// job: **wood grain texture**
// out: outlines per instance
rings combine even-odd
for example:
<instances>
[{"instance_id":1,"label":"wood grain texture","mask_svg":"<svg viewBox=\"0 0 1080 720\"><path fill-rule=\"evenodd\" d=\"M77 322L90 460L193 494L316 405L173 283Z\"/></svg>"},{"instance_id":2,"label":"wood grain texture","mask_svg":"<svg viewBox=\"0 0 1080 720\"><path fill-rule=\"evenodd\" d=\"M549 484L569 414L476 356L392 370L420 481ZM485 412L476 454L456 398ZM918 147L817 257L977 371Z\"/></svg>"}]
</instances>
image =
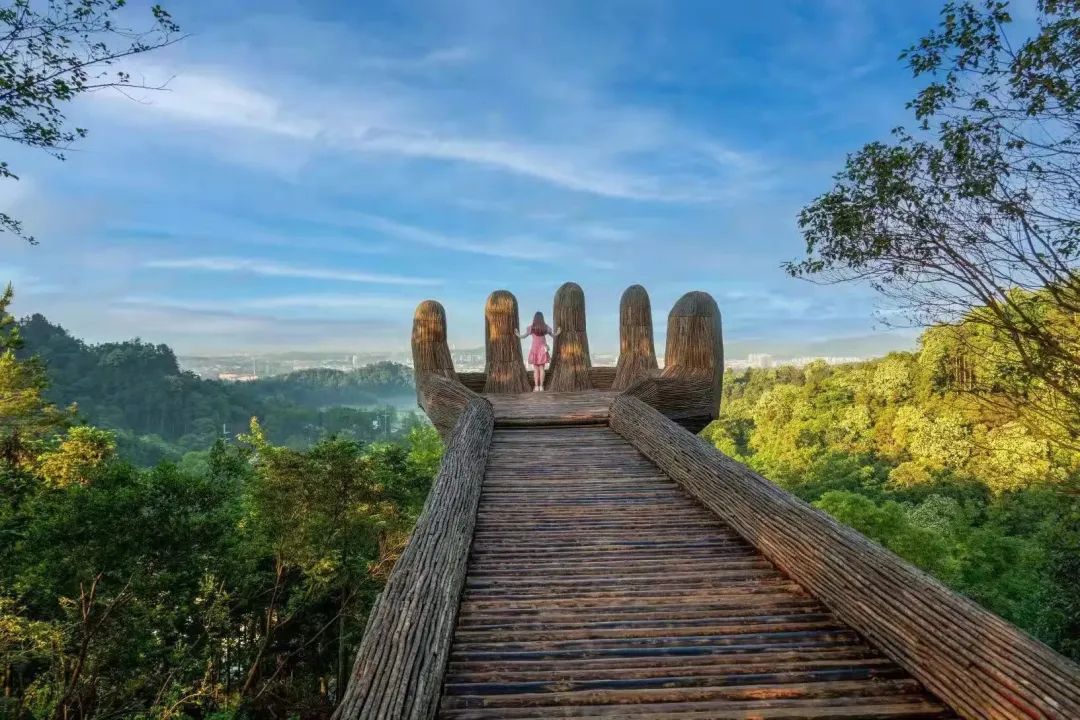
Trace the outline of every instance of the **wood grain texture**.
<instances>
[{"instance_id":1,"label":"wood grain texture","mask_svg":"<svg viewBox=\"0 0 1080 720\"><path fill-rule=\"evenodd\" d=\"M636 397L692 433L698 433L715 418L710 401L713 390L712 379L708 376L701 374L695 376L673 377L649 377L634 384L624 394L631 397Z\"/></svg>"},{"instance_id":2,"label":"wood grain texture","mask_svg":"<svg viewBox=\"0 0 1080 720\"><path fill-rule=\"evenodd\" d=\"M620 300L619 332L620 348L616 369L616 374L611 387L616 390L626 390L635 383L654 374L659 370L654 345L651 305L647 290L640 285L631 285L624 292Z\"/></svg>"},{"instance_id":3,"label":"wood grain texture","mask_svg":"<svg viewBox=\"0 0 1080 720\"><path fill-rule=\"evenodd\" d=\"M424 406L419 379L436 374L451 380L457 379L447 341L447 323L444 307L435 300L425 300L418 305L414 314L411 342L414 374L417 381L416 385L418 401Z\"/></svg>"},{"instance_id":4,"label":"wood grain texture","mask_svg":"<svg viewBox=\"0 0 1080 720\"><path fill-rule=\"evenodd\" d=\"M436 375L431 375L424 377L418 377L416 381L421 398L420 405L442 437L446 442L456 426L460 416L472 401L479 400L486 402L481 396L465 387L461 382Z\"/></svg>"},{"instance_id":5,"label":"wood grain texture","mask_svg":"<svg viewBox=\"0 0 1080 720\"><path fill-rule=\"evenodd\" d=\"M553 317L554 327L559 333L554 339L552 356L548 381L545 385L551 390L557 392L582 391L592 389L589 373L591 366L591 359L586 327L585 299L583 291L577 283L568 282L559 287L555 295Z\"/></svg>"},{"instance_id":6,"label":"wood grain texture","mask_svg":"<svg viewBox=\"0 0 1080 720\"><path fill-rule=\"evenodd\" d=\"M525 393L533 389L524 364L519 336L520 322L518 301L513 294L505 290L495 290L487 299L484 312L485 324L485 382L483 393Z\"/></svg>"},{"instance_id":7,"label":"wood grain texture","mask_svg":"<svg viewBox=\"0 0 1080 720\"><path fill-rule=\"evenodd\" d=\"M338 720L428 720L436 712L466 572L466 566L493 429L493 415L489 403L479 398L470 401L451 435L432 489L405 551L395 565L384 590L376 602L355 659L351 680L334 717Z\"/></svg>"},{"instance_id":8,"label":"wood grain texture","mask_svg":"<svg viewBox=\"0 0 1080 720\"><path fill-rule=\"evenodd\" d=\"M414 315L412 334L412 350L414 365L414 380L419 403L445 441L457 424L459 417L471 401L480 399L479 395L461 382L454 368L447 341L447 325L445 312L441 304L431 299L419 303Z\"/></svg>"},{"instance_id":9,"label":"wood grain texture","mask_svg":"<svg viewBox=\"0 0 1080 720\"><path fill-rule=\"evenodd\" d=\"M554 426L567 425L603 425L607 423L609 406L618 393L611 391L598 391L563 393L546 391L539 393L528 393L520 395L486 395L493 407L496 425L502 427Z\"/></svg>"},{"instance_id":10,"label":"wood grain texture","mask_svg":"<svg viewBox=\"0 0 1080 720\"><path fill-rule=\"evenodd\" d=\"M658 373L652 373L632 384L625 390L626 394L636 397L692 432L698 432L718 415L724 369L722 331L720 312L713 298L705 292L695 291L683 295L676 303L669 314L664 369Z\"/></svg>"},{"instance_id":11,"label":"wood grain texture","mask_svg":"<svg viewBox=\"0 0 1080 720\"><path fill-rule=\"evenodd\" d=\"M592 366L589 371L590 382L593 389L602 391L611 390L616 374L616 368L608 366Z\"/></svg>"},{"instance_id":12,"label":"wood grain texture","mask_svg":"<svg viewBox=\"0 0 1080 720\"><path fill-rule=\"evenodd\" d=\"M464 386L473 391L479 393L483 393L486 382L486 376L485 372L469 371L457 372L458 379Z\"/></svg>"},{"instance_id":13,"label":"wood grain texture","mask_svg":"<svg viewBox=\"0 0 1080 720\"><path fill-rule=\"evenodd\" d=\"M1030 718L1062 720L1080 719L1080 667L1000 618L978 606L865 537L801 501L744 466L719 453L704 440L686 432L636 397L616 397L610 412L611 427L638 448L672 478L813 595L966 718Z\"/></svg>"},{"instance_id":14,"label":"wood grain texture","mask_svg":"<svg viewBox=\"0 0 1080 720\"><path fill-rule=\"evenodd\" d=\"M439 717L451 720L502 718L603 717L612 718L952 718L952 712L773 566L723 522L696 502L625 440L604 426L495 429L481 496L465 587L446 676Z\"/></svg>"}]
</instances>

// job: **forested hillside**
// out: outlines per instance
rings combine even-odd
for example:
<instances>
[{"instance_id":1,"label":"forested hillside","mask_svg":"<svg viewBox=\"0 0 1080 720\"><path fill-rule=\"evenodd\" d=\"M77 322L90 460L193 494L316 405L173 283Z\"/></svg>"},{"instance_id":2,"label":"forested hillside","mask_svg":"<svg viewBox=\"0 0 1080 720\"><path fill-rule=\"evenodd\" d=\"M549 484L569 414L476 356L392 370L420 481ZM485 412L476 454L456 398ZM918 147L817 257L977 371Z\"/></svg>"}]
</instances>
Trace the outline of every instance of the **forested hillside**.
<instances>
[{"instance_id":1,"label":"forested hillside","mask_svg":"<svg viewBox=\"0 0 1080 720\"><path fill-rule=\"evenodd\" d=\"M387 442L365 442L352 433L364 430L365 415L344 408L316 409L303 405L330 377L345 393L404 387L402 369L388 365L346 377L316 373L274 380L269 390L206 381L179 371L170 349L136 341L87 346L37 316L20 324L5 312L12 290L0 294L0 685L0 718L135 718L330 717L372 602L421 509L441 454L441 444L431 425L399 426ZM193 449L178 463L165 461L140 469L119 440L150 432L160 445L172 438ZM252 415L261 415L287 433L290 421L322 424L304 429L303 448L281 447ZM222 420L236 423L237 435L226 440L213 431ZM48 401L79 402L79 416ZM343 412L339 434L330 423ZM77 424L88 418L101 426Z\"/></svg>"},{"instance_id":2,"label":"forested hillside","mask_svg":"<svg viewBox=\"0 0 1080 720\"><path fill-rule=\"evenodd\" d=\"M918 352L892 354L876 361L831 367L818 362L801 369L787 367L726 375L721 417L702 433L720 449L874 539L1068 655L1080 659L1080 496L1077 492L1080 456L1052 419L1041 421L993 390L1009 388L1008 363L999 363L1002 353L977 352L959 328L940 327L923 334Z\"/></svg>"},{"instance_id":3,"label":"forested hillside","mask_svg":"<svg viewBox=\"0 0 1080 720\"><path fill-rule=\"evenodd\" d=\"M115 431L127 458L149 465L163 459L178 459L184 452L203 450L224 434L243 432L252 417L259 417L269 440L299 449L331 434L366 441L387 438L386 424L409 427L420 421L415 417L397 417L397 413L383 406L389 401L413 396L411 371L395 363L380 363L349 372L322 369L301 371L248 383L231 383L205 379L181 370L171 348L136 340L91 345L79 340L37 313L18 323L23 342L19 358L38 357L45 364L50 383L46 396L61 407L76 403L79 415L89 423Z\"/></svg>"}]
</instances>

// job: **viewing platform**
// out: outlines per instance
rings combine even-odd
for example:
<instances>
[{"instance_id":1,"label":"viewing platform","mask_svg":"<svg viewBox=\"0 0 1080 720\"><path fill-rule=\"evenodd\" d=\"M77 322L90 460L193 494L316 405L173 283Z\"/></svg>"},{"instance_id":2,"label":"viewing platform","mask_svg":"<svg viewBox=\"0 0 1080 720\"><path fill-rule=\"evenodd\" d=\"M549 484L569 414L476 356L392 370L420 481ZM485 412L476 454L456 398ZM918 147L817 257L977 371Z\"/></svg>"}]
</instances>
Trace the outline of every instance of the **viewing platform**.
<instances>
[{"instance_id":1,"label":"viewing platform","mask_svg":"<svg viewBox=\"0 0 1080 720\"><path fill-rule=\"evenodd\" d=\"M649 296L639 285L627 289L620 304L620 353L616 368L591 367L582 288L567 282L554 296L554 325L563 330L555 339L546 392L533 393L522 359L517 301L507 290L491 293L485 308L486 372L456 373L449 355L443 306L427 300L416 309L412 338L418 400L446 442L445 453L423 512L370 617L337 719L647 718L691 719L968 718L1080 719L1080 667L881 547L724 455L695 434L718 415L723 376L722 325L716 302L701 291L682 296L668 315L664 369L656 364Z\"/></svg>"}]
</instances>

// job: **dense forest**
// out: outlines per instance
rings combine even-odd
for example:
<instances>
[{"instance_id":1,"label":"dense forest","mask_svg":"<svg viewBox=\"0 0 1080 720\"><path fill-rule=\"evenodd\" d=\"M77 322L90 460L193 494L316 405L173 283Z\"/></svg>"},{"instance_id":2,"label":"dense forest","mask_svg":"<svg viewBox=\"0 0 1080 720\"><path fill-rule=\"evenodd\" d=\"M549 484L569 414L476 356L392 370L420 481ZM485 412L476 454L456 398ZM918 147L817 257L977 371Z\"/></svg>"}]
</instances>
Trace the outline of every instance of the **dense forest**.
<instances>
[{"instance_id":1,"label":"dense forest","mask_svg":"<svg viewBox=\"0 0 1080 720\"><path fill-rule=\"evenodd\" d=\"M90 424L115 431L120 448L129 460L148 467L162 460L178 460L188 451L203 451L224 434L243 432L252 417L258 417L269 440L294 448L303 448L329 435L364 441L387 438L390 431L404 432L421 421L415 414L399 414L388 401L414 398L411 370L396 363L378 363L349 372L325 369L304 370L245 383L231 383L201 378L181 369L171 348L135 340L89 345L73 337L65 330L37 313L18 322L23 345L18 358L38 357L46 366L50 383L45 396L60 406L75 404L80 417Z\"/></svg>"},{"instance_id":2,"label":"dense forest","mask_svg":"<svg viewBox=\"0 0 1080 720\"><path fill-rule=\"evenodd\" d=\"M5 311L11 291L0 296L0 682L0 718L328 717L335 704L373 600L422 507L442 451L435 430L419 421L397 425L387 440L355 436L371 429L364 416L351 413L338 429L328 419L335 411L306 404L329 399L322 386L334 381L349 400L384 388L407 389L401 367L382 366L354 374L303 373L258 387L222 384L179 372L171 349L135 341L87 347L38 317L17 324ZM203 447L147 468L134 464L119 443L124 436L142 439L147 431L185 447ZM319 425L293 436L303 447L275 445L266 425L275 422L286 435L292 414ZM221 422L243 423L243 432L226 440L213 430ZM251 419L263 411L268 423Z\"/></svg>"},{"instance_id":3,"label":"dense forest","mask_svg":"<svg viewBox=\"0 0 1080 720\"><path fill-rule=\"evenodd\" d=\"M1029 415L1038 398L1033 392L1030 405L1014 406L1006 392L1015 369L998 354L973 347L963 328L944 326L924 332L917 350L857 364L830 366L817 362L800 369L789 367L726 374L720 418L702 432L722 451L747 464L775 482L855 528L1069 656L1080 660L1080 454L1054 422Z\"/></svg>"}]
</instances>

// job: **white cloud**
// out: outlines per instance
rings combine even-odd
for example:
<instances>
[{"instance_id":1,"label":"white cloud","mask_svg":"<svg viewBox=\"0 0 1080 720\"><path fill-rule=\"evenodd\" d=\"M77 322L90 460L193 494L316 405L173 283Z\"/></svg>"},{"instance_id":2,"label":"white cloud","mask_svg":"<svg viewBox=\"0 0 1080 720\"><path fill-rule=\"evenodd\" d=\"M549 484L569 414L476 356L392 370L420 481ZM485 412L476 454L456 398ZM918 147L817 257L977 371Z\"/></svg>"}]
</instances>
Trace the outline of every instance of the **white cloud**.
<instances>
[{"instance_id":1,"label":"white cloud","mask_svg":"<svg viewBox=\"0 0 1080 720\"><path fill-rule=\"evenodd\" d=\"M576 245L555 242L527 234L517 234L486 242L464 239L445 235L387 218L366 213L353 213L348 216L352 221L376 231L423 245L455 251L511 259L555 263L578 262L588 267L605 270L615 269L616 263L609 260L594 257L587 249ZM614 230L610 233L602 232L606 241ZM620 240L629 239L619 235Z\"/></svg>"},{"instance_id":2,"label":"white cloud","mask_svg":"<svg viewBox=\"0 0 1080 720\"><path fill-rule=\"evenodd\" d=\"M282 336L288 337L295 345L310 350L340 350L361 345L368 350L400 348L402 337L407 337L408 318L392 321L384 318L356 319L329 319L321 317L283 317L266 314L114 302L103 309L97 308L94 312L95 331L88 339L92 341L112 340L118 337L147 336L146 328L156 328L152 335L154 341L165 341L181 354L252 351L280 351ZM86 324L80 310L69 308L53 321L61 318L68 327Z\"/></svg>"},{"instance_id":3,"label":"white cloud","mask_svg":"<svg viewBox=\"0 0 1080 720\"><path fill-rule=\"evenodd\" d=\"M309 294L246 298L224 301L203 301L180 298L149 296L126 296L118 303L126 305L190 311L194 312L259 311L291 309L324 310L410 310L416 305L415 301L403 298L377 295Z\"/></svg>"},{"instance_id":4,"label":"white cloud","mask_svg":"<svg viewBox=\"0 0 1080 720\"><path fill-rule=\"evenodd\" d=\"M0 294L11 283L15 296L15 304L21 307L27 298L48 294L60 293L64 291L63 287L57 284L44 281L39 277L29 273L22 267L4 265L0 264ZM9 242L21 242L1 235L0 238Z\"/></svg>"},{"instance_id":5,"label":"white cloud","mask_svg":"<svg viewBox=\"0 0 1080 720\"><path fill-rule=\"evenodd\" d=\"M160 91L126 90L122 92L110 89L94 93L94 98L130 103L133 99L152 112L187 122L244 129L302 139L313 139L322 129L322 124L315 120L289 114L282 100L239 83L223 72L207 68L173 74L156 66L143 66L132 73L133 81L149 87L165 86Z\"/></svg>"},{"instance_id":6,"label":"white cloud","mask_svg":"<svg viewBox=\"0 0 1080 720\"><path fill-rule=\"evenodd\" d=\"M635 234L627 230L599 222L590 222L573 226L572 231L586 238L606 243L622 245L627 243L635 238Z\"/></svg>"},{"instance_id":7,"label":"white cloud","mask_svg":"<svg viewBox=\"0 0 1080 720\"><path fill-rule=\"evenodd\" d=\"M249 274L270 277L286 277L331 280L360 283L399 285L427 285L440 284L440 280L429 278L362 272L304 266L258 259L227 257L196 257L186 258L149 260L142 265L146 268L191 270L211 272Z\"/></svg>"},{"instance_id":8,"label":"white cloud","mask_svg":"<svg viewBox=\"0 0 1080 720\"><path fill-rule=\"evenodd\" d=\"M549 260L562 256L566 251L565 247L551 242L529 237L515 236L492 242L482 242L443 235L426 229L367 213L354 213L349 215L350 219L375 231L427 246L461 252L522 260Z\"/></svg>"},{"instance_id":9,"label":"white cloud","mask_svg":"<svg viewBox=\"0 0 1080 720\"><path fill-rule=\"evenodd\" d=\"M588 117L583 132L576 121L548 131L547 136L576 138L572 144L473 129L480 124L467 109L440 107L431 93L420 93L399 82L384 86L340 88L298 83L298 90L275 93L248 86L234 70L198 66L172 72L150 65L135 73L147 85L167 84L167 90L135 94L148 113L176 122L213 128L246 130L363 155L380 154L465 164L529 178L568 190L617 199L669 202L706 202L738 193L765 176L755 157L681 127L655 113L629 108L600 106L579 111ZM451 48L419 58L420 64L464 61L470 51ZM130 93L102 92L94 97L130 101ZM266 165L267 160L256 152L249 162ZM234 149L225 146L220 152L237 157Z\"/></svg>"},{"instance_id":10,"label":"white cloud","mask_svg":"<svg viewBox=\"0 0 1080 720\"><path fill-rule=\"evenodd\" d=\"M461 66L474 61L478 55L473 48L462 46L453 46L432 50L417 56L399 56L375 55L353 59L353 65L358 68L395 72L414 72Z\"/></svg>"},{"instance_id":11,"label":"white cloud","mask_svg":"<svg viewBox=\"0 0 1080 720\"><path fill-rule=\"evenodd\" d=\"M819 315L823 315L826 309L819 304L815 304L810 298L770 291L754 291L728 290L721 294L721 299L737 303L740 307L740 314L746 316L751 313L769 316L779 315L796 318L806 317L812 310L816 310Z\"/></svg>"},{"instance_id":12,"label":"white cloud","mask_svg":"<svg viewBox=\"0 0 1080 720\"><path fill-rule=\"evenodd\" d=\"M368 127L361 130L354 138L354 147L362 151L387 153L432 159L456 161L492 168L536 179L571 190L620 199L671 201L705 201L709 196L707 188L672 187L660 179L598 167L596 163L579 157L580 151L575 148L536 146L514 142L442 136L431 134L411 133Z\"/></svg>"},{"instance_id":13,"label":"white cloud","mask_svg":"<svg viewBox=\"0 0 1080 720\"><path fill-rule=\"evenodd\" d=\"M417 305L416 301L402 298L385 296L315 295L293 295L287 296L251 299L244 301L243 307L254 309L301 308L324 309L364 309L381 310L400 309L411 310Z\"/></svg>"}]
</instances>

